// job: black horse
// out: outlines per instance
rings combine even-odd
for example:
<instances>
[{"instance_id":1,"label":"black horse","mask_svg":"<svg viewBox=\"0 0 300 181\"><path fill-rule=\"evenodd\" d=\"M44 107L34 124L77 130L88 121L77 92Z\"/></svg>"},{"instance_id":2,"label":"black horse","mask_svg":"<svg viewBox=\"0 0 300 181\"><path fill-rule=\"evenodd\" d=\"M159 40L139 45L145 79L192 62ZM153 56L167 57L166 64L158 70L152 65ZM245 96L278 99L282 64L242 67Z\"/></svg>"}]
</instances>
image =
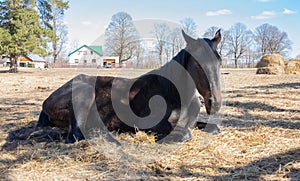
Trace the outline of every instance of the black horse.
<instances>
[{"instance_id":1,"label":"black horse","mask_svg":"<svg viewBox=\"0 0 300 181\"><path fill-rule=\"evenodd\" d=\"M157 133L157 140L161 142L178 142L187 140L191 138L191 134L188 128L196 124L200 108L200 100L195 94L196 89L203 96L207 114L214 114L220 109L221 103L221 93L219 80L221 60L216 50L216 48L221 39L220 29L213 39L194 39L182 32L187 45L185 49L181 50L174 58L159 69L154 70L135 79L131 79L115 77L78 75L74 78L56 90L44 101L38 122L36 127L44 127L48 126L68 128L68 135L66 139L66 143L70 143L87 138L92 129L97 129L104 133L108 141L115 140L107 133L112 131L123 132L133 132L137 129ZM217 127L216 125L212 131L216 131Z\"/></svg>"}]
</instances>

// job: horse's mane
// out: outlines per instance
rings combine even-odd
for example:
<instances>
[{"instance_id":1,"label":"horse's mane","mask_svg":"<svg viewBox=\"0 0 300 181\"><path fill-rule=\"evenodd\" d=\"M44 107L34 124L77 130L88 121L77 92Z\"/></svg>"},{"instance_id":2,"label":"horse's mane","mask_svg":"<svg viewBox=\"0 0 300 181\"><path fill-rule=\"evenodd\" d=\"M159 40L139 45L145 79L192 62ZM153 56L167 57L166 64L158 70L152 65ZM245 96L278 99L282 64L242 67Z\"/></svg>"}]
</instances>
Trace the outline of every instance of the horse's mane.
<instances>
[{"instance_id":1,"label":"horse's mane","mask_svg":"<svg viewBox=\"0 0 300 181\"><path fill-rule=\"evenodd\" d=\"M134 85L131 90L131 97L133 102L137 101L141 99L145 100L149 100L152 96L157 95L162 96L165 101L167 102L168 106L172 106L172 108L180 108L182 104L187 104L192 96L193 96L196 89L192 89L190 80L187 77L189 73L187 71L188 64L194 61L192 56L187 50L183 49L175 55L173 58L161 67L159 69L155 69L147 73L142 75L136 79ZM182 92L182 87L186 88L186 91ZM136 112L137 115L141 116L140 113ZM179 89L175 86L180 86Z\"/></svg>"},{"instance_id":2,"label":"horse's mane","mask_svg":"<svg viewBox=\"0 0 300 181\"><path fill-rule=\"evenodd\" d=\"M184 49L182 49L179 53L168 62L158 69L158 71L168 71L164 73L166 73L170 75L176 77L180 77L181 72L177 70L174 70L174 68L171 64L175 63L174 62L174 61L180 64L184 69L181 69L181 71L186 69L187 67L189 56L192 56ZM176 87L174 87L173 83L166 78L161 76L157 76L157 80L159 81L159 84L162 92L164 92L165 98L171 100L172 98L172 100L177 102L178 101L176 96L174 97L175 92L177 92Z\"/></svg>"},{"instance_id":3,"label":"horse's mane","mask_svg":"<svg viewBox=\"0 0 300 181\"><path fill-rule=\"evenodd\" d=\"M148 90L154 83L156 85L154 86L159 86L159 88L165 99L172 100L172 102L180 102L180 97L178 101L178 91L174 84L165 76L166 74L174 79L182 78L186 76L186 69L191 57L191 55L187 50L183 49L175 55L173 58L161 67L159 69L155 69L139 77L135 88L138 89ZM176 65L177 63L182 66L182 69L178 69L178 67L174 66L174 62ZM185 83L184 81L183 84Z\"/></svg>"},{"instance_id":4,"label":"horse's mane","mask_svg":"<svg viewBox=\"0 0 300 181\"><path fill-rule=\"evenodd\" d=\"M188 56L192 56L184 49L183 49L174 57L173 58L171 61L175 61L181 65L185 68L187 67L187 62L188 64L187 59L190 57Z\"/></svg>"}]
</instances>

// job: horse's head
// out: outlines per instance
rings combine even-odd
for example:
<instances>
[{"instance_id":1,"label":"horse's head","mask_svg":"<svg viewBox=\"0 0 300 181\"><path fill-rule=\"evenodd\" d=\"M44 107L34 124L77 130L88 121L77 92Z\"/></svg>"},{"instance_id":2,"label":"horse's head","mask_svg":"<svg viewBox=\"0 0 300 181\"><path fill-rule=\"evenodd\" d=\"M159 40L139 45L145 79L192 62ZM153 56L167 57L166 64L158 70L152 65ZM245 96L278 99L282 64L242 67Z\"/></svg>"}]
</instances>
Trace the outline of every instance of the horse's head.
<instances>
[{"instance_id":1,"label":"horse's head","mask_svg":"<svg viewBox=\"0 0 300 181\"><path fill-rule=\"evenodd\" d=\"M206 112L209 114L213 114L219 111L221 104L222 100L221 96L220 75L221 58L220 57L216 50L217 46L221 40L221 34L219 29L216 33L214 38L210 39L194 39L189 36L183 32L183 36L187 44L185 49L191 56L187 59L188 63L186 68L194 80L196 87L198 91L203 97L205 102Z\"/></svg>"}]
</instances>

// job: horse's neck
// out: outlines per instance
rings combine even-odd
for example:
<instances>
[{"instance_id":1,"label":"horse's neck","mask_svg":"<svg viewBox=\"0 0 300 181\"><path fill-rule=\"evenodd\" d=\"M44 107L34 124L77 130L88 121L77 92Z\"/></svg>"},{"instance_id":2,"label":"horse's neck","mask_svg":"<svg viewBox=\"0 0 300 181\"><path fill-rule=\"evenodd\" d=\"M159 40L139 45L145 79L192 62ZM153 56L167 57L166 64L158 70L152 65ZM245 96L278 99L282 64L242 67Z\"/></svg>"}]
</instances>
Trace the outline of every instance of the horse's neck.
<instances>
[{"instance_id":1,"label":"horse's neck","mask_svg":"<svg viewBox=\"0 0 300 181\"><path fill-rule=\"evenodd\" d=\"M187 65L189 61L188 60L190 55L188 53L185 49L182 49L174 58L159 69L152 71L154 72L158 72L160 76L162 77L158 76L158 81L163 92L167 95L172 95L172 92L176 92L178 91L176 86L181 86L185 87L185 85L189 85L189 83L187 77L189 74L187 71ZM173 85L176 81L178 85ZM174 97L173 97L172 99L178 99ZM190 87L191 86L186 86L186 87Z\"/></svg>"},{"instance_id":2,"label":"horse's neck","mask_svg":"<svg viewBox=\"0 0 300 181\"><path fill-rule=\"evenodd\" d=\"M183 49L174 57L173 58L171 61L175 61L181 65L185 68L186 68L188 56L188 52L184 49Z\"/></svg>"}]
</instances>

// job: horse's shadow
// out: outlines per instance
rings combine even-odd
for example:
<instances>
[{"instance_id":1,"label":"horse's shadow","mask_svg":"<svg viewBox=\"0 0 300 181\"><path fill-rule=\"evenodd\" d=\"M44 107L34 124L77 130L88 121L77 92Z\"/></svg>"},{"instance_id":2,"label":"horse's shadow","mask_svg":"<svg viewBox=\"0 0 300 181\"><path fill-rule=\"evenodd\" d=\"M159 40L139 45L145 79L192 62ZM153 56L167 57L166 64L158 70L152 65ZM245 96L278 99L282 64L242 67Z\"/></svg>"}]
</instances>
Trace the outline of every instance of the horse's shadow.
<instances>
[{"instance_id":1,"label":"horse's shadow","mask_svg":"<svg viewBox=\"0 0 300 181\"><path fill-rule=\"evenodd\" d=\"M13 150L22 145L34 145L34 143L39 142L43 142L47 143L54 142L61 142L66 138L67 134L67 130L55 127L36 128L36 121L33 121L18 129L10 131L6 139L6 143L2 146L2 150Z\"/></svg>"}]
</instances>

